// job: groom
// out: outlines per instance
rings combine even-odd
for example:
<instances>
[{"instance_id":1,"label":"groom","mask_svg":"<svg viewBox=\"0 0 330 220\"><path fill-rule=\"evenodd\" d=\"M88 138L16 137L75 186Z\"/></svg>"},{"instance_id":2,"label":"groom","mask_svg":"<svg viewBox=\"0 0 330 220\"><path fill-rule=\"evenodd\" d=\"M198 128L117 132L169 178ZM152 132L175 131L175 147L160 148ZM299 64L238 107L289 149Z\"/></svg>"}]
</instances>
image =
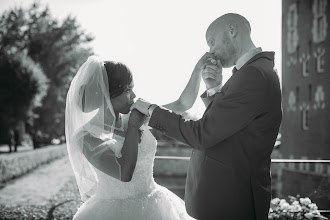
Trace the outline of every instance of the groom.
<instances>
[{"instance_id":1,"label":"groom","mask_svg":"<svg viewBox=\"0 0 330 220\"><path fill-rule=\"evenodd\" d=\"M133 107L145 114L150 116L149 126L161 131L168 136L187 144L193 148L186 181L185 200L187 212L193 217L202 220L218 219L223 220L264 220L268 218L271 195L270 157L278 132L282 116L281 105L281 94L279 80L274 68L274 52L263 52L260 48L256 48L250 37L251 30L249 22L239 14L225 14L214 21L208 28L206 34L206 39L210 49L197 63L194 71L203 71L203 78L206 85L207 91L201 96L207 107L202 118L197 121L185 121L181 116L161 107L139 99ZM221 74L222 66L226 68L234 66L233 74L223 87L221 84ZM214 64L214 60L221 61Z\"/></svg>"}]
</instances>

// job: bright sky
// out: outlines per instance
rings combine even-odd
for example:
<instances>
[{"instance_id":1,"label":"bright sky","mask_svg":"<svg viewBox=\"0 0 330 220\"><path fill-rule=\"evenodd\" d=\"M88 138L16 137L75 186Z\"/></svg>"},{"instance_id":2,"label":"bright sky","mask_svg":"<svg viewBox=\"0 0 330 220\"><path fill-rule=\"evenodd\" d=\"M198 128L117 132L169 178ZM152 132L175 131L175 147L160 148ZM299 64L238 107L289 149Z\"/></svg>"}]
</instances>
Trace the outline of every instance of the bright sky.
<instances>
[{"instance_id":1,"label":"bright sky","mask_svg":"<svg viewBox=\"0 0 330 220\"><path fill-rule=\"evenodd\" d=\"M48 4L53 16L61 19L70 14L74 15L85 30L96 37L92 45L95 52L105 60L121 61L131 69L134 77L136 95L156 104L165 104L177 99L188 81L195 65L199 59L208 49L205 37L205 33L208 26L213 20L222 15L229 12L239 13L250 21L252 30L252 38L256 46L260 46L265 51L275 51L275 57L276 67L281 75L281 21L282 17L281 0L198 0L110 0L40 0L41 3ZM29 6L34 0L0 0L0 13L16 5ZM205 109L199 97L191 111L200 116ZM224 82L231 76L231 69L224 69ZM200 94L206 89L202 82L200 90Z\"/></svg>"}]
</instances>

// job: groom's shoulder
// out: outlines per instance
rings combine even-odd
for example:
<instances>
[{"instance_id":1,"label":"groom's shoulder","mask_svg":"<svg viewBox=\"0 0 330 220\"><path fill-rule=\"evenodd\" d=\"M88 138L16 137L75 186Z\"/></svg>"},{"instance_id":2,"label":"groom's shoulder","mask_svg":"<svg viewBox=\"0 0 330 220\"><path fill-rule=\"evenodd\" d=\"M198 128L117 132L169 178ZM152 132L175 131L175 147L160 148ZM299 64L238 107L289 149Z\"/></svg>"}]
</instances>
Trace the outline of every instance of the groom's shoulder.
<instances>
[{"instance_id":1,"label":"groom's shoulder","mask_svg":"<svg viewBox=\"0 0 330 220\"><path fill-rule=\"evenodd\" d=\"M274 63L275 53L273 52L261 52L259 53L253 57L247 62L245 66L255 66L255 67L267 65L273 65Z\"/></svg>"},{"instance_id":2,"label":"groom's shoulder","mask_svg":"<svg viewBox=\"0 0 330 220\"><path fill-rule=\"evenodd\" d=\"M261 52L249 60L243 68L242 66L242 70L244 69L245 71L243 72L250 72L251 75L251 73L263 75L263 77L268 77L266 76L273 72L274 72L274 52Z\"/></svg>"}]
</instances>

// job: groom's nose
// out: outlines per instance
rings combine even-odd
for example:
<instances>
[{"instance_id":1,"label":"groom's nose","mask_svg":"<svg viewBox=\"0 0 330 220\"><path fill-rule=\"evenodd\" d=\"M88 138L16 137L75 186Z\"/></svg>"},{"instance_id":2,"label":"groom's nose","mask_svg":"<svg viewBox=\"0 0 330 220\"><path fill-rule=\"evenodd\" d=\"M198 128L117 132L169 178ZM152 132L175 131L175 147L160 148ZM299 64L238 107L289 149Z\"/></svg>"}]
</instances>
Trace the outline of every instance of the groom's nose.
<instances>
[{"instance_id":1,"label":"groom's nose","mask_svg":"<svg viewBox=\"0 0 330 220\"><path fill-rule=\"evenodd\" d=\"M214 55L215 51L214 49L210 48L209 53L213 55Z\"/></svg>"}]
</instances>

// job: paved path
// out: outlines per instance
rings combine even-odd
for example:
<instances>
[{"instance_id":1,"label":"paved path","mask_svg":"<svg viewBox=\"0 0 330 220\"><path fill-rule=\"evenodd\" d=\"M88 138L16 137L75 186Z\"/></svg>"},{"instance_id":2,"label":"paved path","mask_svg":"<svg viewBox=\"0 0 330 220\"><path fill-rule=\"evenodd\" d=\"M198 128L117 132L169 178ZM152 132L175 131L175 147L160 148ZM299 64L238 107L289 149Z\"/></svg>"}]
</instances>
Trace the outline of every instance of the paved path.
<instances>
[{"instance_id":1,"label":"paved path","mask_svg":"<svg viewBox=\"0 0 330 220\"><path fill-rule=\"evenodd\" d=\"M54 197L65 184L67 182L73 178L73 174L69 160L67 156L66 156L50 163L39 167L31 172L15 180L8 182L0 191L0 204L9 206L22 205L45 205L50 199Z\"/></svg>"}]
</instances>

